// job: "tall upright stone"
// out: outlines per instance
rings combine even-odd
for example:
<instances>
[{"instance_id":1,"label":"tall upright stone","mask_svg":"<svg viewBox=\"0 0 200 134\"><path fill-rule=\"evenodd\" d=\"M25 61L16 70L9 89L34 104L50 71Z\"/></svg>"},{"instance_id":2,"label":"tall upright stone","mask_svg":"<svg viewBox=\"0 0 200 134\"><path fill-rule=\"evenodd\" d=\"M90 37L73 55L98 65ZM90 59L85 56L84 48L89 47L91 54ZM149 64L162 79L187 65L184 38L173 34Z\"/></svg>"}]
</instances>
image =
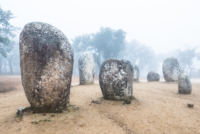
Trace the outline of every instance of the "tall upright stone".
<instances>
[{"instance_id":1,"label":"tall upright stone","mask_svg":"<svg viewBox=\"0 0 200 134\"><path fill-rule=\"evenodd\" d=\"M183 94L191 94L192 90L192 86L189 78L187 74L183 73L181 73L178 77L178 93Z\"/></svg>"},{"instance_id":2,"label":"tall upright stone","mask_svg":"<svg viewBox=\"0 0 200 134\"><path fill-rule=\"evenodd\" d=\"M166 59L165 59L163 63L163 67L162 65L164 79L168 82L178 81L178 77L181 72L181 67L179 65L178 60L174 57L170 57Z\"/></svg>"},{"instance_id":3,"label":"tall upright stone","mask_svg":"<svg viewBox=\"0 0 200 134\"><path fill-rule=\"evenodd\" d=\"M133 92L133 67L130 61L126 60L109 59L105 61L104 61L101 67L99 77L99 81L103 96L105 99L118 100L123 100L127 99L132 96Z\"/></svg>"},{"instance_id":4,"label":"tall upright stone","mask_svg":"<svg viewBox=\"0 0 200 134\"><path fill-rule=\"evenodd\" d=\"M68 106L69 102L71 81L73 68L74 57L74 53L72 47L69 42L66 36L59 30L53 26L45 23L39 22L33 22L26 25L21 32L20 37L20 64L21 68L22 84L27 98L32 108L36 112L60 112Z\"/></svg>"},{"instance_id":5,"label":"tall upright stone","mask_svg":"<svg viewBox=\"0 0 200 134\"><path fill-rule=\"evenodd\" d=\"M79 73L80 85L92 84L94 83L95 67L94 59L92 53L91 53L87 51L88 52L84 52L81 56L79 60L79 66L78 64L79 69Z\"/></svg>"},{"instance_id":6,"label":"tall upright stone","mask_svg":"<svg viewBox=\"0 0 200 134\"><path fill-rule=\"evenodd\" d=\"M132 66L134 67L134 81L139 81L139 77L140 73L139 68L137 65Z\"/></svg>"}]
</instances>

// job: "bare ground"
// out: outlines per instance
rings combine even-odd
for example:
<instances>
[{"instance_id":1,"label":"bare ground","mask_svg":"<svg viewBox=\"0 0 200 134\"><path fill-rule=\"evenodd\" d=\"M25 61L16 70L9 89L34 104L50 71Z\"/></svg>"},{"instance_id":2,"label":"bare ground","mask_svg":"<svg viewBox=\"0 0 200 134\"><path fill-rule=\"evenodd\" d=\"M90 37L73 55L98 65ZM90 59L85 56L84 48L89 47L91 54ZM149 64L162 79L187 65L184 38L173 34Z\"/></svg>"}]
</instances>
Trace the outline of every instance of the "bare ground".
<instances>
[{"instance_id":1,"label":"bare ground","mask_svg":"<svg viewBox=\"0 0 200 134\"><path fill-rule=\"evenodd\" d=\"M20 122L15 116L16 109L20 107L29 107L30 105L25 96L21 83L21 76L0 76L0 89L7 90L5 89L14 88L12 91L0 93L0 134L13 134L17 133L24 134L78 134L126 134L126 133L141 134L147 133L154 134L200 134L200 84L198 79L193 81L192 82L193 90L191 95L178 95L177 83L155 82L146 82L134 83L134 96L138 99L132 101L131 105L123 105L123 101L112 101L104 100L97 80L94 85L82 86L78 85L78 77L73 77L70 99L70 103L79 107L78 111L71 106L70 109L59 114L55 113L43 115L44 114L36 114L24 115ZM194 103L194 108L188 108L186 103ZM102 104L95 104L90 102L93 100L99 100ZM50 121L45 122L45 118ZM38 124L32 123L30 122L38 122ZM53 117L50 115L56 115Z\"/></svg>"}]
</instances>

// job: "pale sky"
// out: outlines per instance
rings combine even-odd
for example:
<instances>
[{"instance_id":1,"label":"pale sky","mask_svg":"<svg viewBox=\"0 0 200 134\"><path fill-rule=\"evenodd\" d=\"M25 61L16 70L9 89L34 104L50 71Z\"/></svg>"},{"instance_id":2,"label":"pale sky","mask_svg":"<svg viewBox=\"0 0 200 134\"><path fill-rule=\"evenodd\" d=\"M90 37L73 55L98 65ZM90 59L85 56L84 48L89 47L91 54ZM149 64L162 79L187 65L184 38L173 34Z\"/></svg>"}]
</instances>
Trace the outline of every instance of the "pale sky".
<instances>
[{"instance_id":1,"label":"pale sky","mask_svg":"<svg viewBox=\"0 0 200 134\"><path fill-rule=\"evenodd\" d=\"M1 7L5 10L10 10L17 17L11 21L13 25L23 28L25 24L35 21L48 23L60 29L70 40L76 36L88 33L93 33L98 31L100 27L109 27L115 29L123 29L127 34L126 39L127 41L136 40L141 43L152 47L156 53L165 53L182 47L185 45L195 46L200 45L200 0L122 0L77 0L0 0Z\"/></svg>"}]
</instances>

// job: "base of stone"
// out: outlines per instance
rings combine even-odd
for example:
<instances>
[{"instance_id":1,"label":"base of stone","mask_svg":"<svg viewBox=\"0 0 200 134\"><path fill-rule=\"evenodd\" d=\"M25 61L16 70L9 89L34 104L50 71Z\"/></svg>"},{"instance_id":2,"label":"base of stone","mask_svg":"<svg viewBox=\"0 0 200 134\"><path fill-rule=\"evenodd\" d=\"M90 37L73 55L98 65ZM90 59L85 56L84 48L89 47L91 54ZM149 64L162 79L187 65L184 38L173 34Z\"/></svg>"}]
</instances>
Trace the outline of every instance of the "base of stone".
<instances>
[{"instance_id":1,"label":"base of stone","mask_svg":"<svg viewBox=\"0 0 200 134\"><path fill-rule=\"evenodd\" d=\"M91 83L81 83L78 85L93 85L95 83L93 82Z\"/></svg>"},{"instance_id":2,"label":"base of stone","mask_svg":"<svg viewBox=\"0 0 200 134\"><path fill-rule=\"evenodd\" d=\"M159 80L149 80L151 81L146 81L149 82L159 82Z\"/></svg>"},{"instance_id":3,"label":"base of stone","mask_svg":"<svg viewBox=\"0 0 200 134\"><path fill-rule=\"evenodd\" d=\"M191 94L191 91L188 91L178 90L178 93L181 94Z\"/></svg>"},{"instance_id":4,"label":"base of stone","mask_svg":"<svg viewBox=\"0 0 200 134\"><path fill-rule=\"evenodd\" d=\"M133 96L126 97L112 96L107 96L105 97L106 96L102 97L107 100L111 100L120 101L124 101L128 99L132 100Z\"/></svg>"},{"instance_id":5,"label":"base of stone","mask_svg":"<svg viewBox=\"0 0 200 134\"><path fill-rule=\"evenodd\" d=\"M45 106L47 107L41 107L39 108L35 107L31 107L31 109L32 109L34 113L60 113L64 110L65 110L69 107L65 106L61 107L55 107L53 108L49 106Z\"/></svg>"}]
</instances>

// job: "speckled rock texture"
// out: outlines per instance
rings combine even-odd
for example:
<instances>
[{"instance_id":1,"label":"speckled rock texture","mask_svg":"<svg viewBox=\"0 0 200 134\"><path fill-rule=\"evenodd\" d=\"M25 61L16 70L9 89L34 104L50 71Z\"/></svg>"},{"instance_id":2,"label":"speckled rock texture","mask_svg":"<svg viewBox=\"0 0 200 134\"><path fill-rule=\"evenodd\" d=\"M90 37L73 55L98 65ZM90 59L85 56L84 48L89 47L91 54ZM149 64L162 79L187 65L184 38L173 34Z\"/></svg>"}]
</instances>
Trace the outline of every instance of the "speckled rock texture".
<instances>
[{"instance_id":1,"label":"speckled rock texture","mask_svg":"<svg viewBox=\"0 0 200 134\"><path fill-rule=\"evenodd\" d=\"M131 97L133 93L133 67L130 61L126 60L109 59L105 61L104 61L101 67L99 77L99 81L103 96L105 99L118 100L123 100L127 99Z\"/></svg>"},{"instance_id":2,"label":"speckled rock texture","mask_svg":"<svg viewBox=\"0 0 200 134\"><path fill-rule=\"evenodd\" d=\"M192 86L190 80L190 78L188 77L189 76L183 73L181 73L178 77L178 93L183 94L191 94L192 90Z\"/></svg>"},{"instance_id":3,"label":"speckled rock texture","mask_svg":"<svg viewBox=\"0 0 200 134\"><path fill-rule=\"evenodd\" d=\"M22 84L27 98L33 110L38 113L45 112L60 112L64 109L69 105L70 90L72 74L74 58L74 53L72 47L69 42L67 38L61 31L54 27L48 24L39 22L34 22L26 24L21 32L20 37L20 64L21 68Z\"/></svg>"},{"instance_id":4,"label":"speckled rock texture","mask_svg":"<svg viewBox=\"0 0 200 134\"><path fill-rule=\"evenodd\" d=\"M166 59L165 59L163 63L163 67L162 65L164 79L168 82L171 82L178 81L178 77L181 72L181 67L179 65L178 61L175 57L171 57Z\"/></svg>"},{"instance_id":5,"label":"speckled rock texture","mask_svg":"<svg viewBox=\"0 0 200 134\"><path fill-rule=\"evenodd\" d=\"M139 81L139 74L140 76L139 67L136 65L132 66L134 67L134 81Z\"/></svg>"},{"instance_id":6,"label":"speckled rock texture","mask_svg":"<svg viewBox=\"0 0 200 134\"><path fill-rule=\"evenodd\" d=\"M147 76L147 81L159 81L160 79L160 78L159 74L152 71L150 71Z\"/></svg>"},{"instance_id":7,"label":"speckled rock texture","mask_svg":"<svg viewBox=\"0 0 200 134\"><path fill-rule=\"evenodd\" d=\"M79 60L79 64L78 65L79 69L79 73L80 85L94 84L92 83L94 83L95 67L94 59L92 53L91 54L88 50L87 52L84 52L81 56Z\"/></svg>"}]
</instances>

